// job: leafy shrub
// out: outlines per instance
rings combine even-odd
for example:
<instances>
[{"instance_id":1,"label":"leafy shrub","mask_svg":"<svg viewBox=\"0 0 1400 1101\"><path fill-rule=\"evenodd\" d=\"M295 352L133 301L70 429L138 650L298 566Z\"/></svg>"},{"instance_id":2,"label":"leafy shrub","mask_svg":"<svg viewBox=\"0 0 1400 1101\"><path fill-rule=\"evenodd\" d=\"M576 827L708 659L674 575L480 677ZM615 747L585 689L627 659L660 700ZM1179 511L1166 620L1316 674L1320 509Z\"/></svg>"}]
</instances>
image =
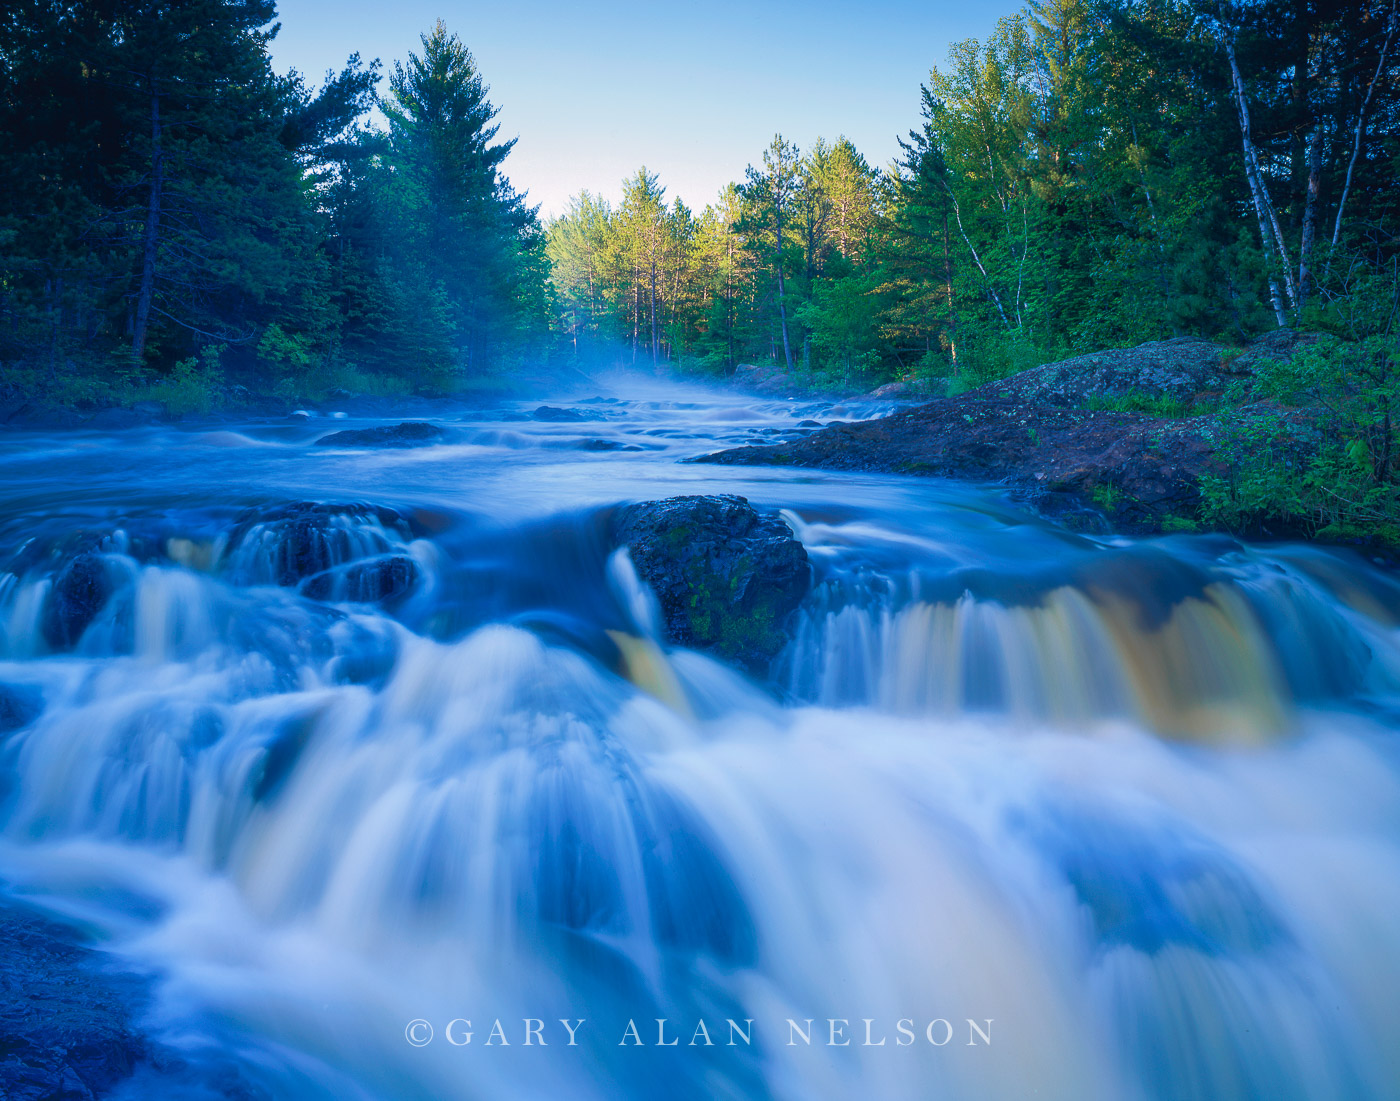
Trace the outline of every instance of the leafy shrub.
<instances>
[{"instance_id":1,"label":"leafy shrub","mask_svg":"<svg viewBox=\"0 0 1400 1101\"><path fill-rule=\"evenodd\" d=\"M963 380L961 389L968 389L1001 379L1061 358L1065 349L1044 347L1019 330L1009 331L987 327L975 328L969 325L958 345L961 353L959 379Z\"/></svg>"},{"instance_id":2,"label":"leafy shrub","mask_svg":"<svg viewBox=\"0 0 1400 1101\"><path fill-rule=\"evenodd\" d=\"M1225 476L1202 479L1202 516L1208 523L1244 531L1273 520L1318 537L1400 543L1400 364L1400 351L1389 336L1373 335L1349 342L1327 335L1285 363L1264 363L1255 373L1249 396L1270 403L1242 417L1223 439L1218 452L1229 468Z\"/></svg>"},{"instance_id":3,"label":"leafy shrub","mask_svg":"<svg viewBox=\"0 0 1400 1101\"><path fill-rule=\"evenodd\" d=\"M169 412L176 415L207 414L221 401L223 388L223 378L220 366L223 345L205 347L196 356L177 362L169 374L148 383L144 389L132 390L131 397L135 400L148 400L163 403Z\"/></svg>"},{"instance_id":4,"label":"leafy shrub","mask_svg":"<svg viewBox=\"0 0 1400 1101\"><path fill-rule=\"evenodd\" d=\"M796 306L796 318L811 330L811 342L829 381L847 381L870 374L880 363L880 354L874 350L877 332L879 301L875 293L876 282L873 277L849 276L813 286L811 300Z\"/></svg>"},{"instance_id":5,"label":"leafy shrub","mask_svg":"<svg viewBox=\"0 0 1400 1101\"><path fill-rule=\"evenodd\" d=\"M405 396L413 391L408 380L392 375L364 372L355 365L340 362L327 353L316 349L312 340L303 334L289 333L274 323L268 327L258 345L258 357L270 368L275 379L273 390L278 397L290 402L321 402L337 391L370 396Z\"/></svg>"},{"instance_id":6,"label":"leafy shrub","mask_svg":"<svg viewBox=\"0 0 1400 1101\"><path fill-rule=\"evenodd\" d=\"M1136 392L1117 396L1091 395L1087 403L1088 410L1127 413L1137 413L1164 418L1178 419L1203 413L1207 410L1190 402L1161 395Z\"/></svg>"},{"instance_id":7,"label":"leafy shrub","mask_svg":"<svg viewBox=\"0 0 1400 1101\"><path fill-rule=\"evenodd\" d=\"M675 369L678 374L689 377L720 378L727 374L727 365L724 353L717 351L711 351L703 354L692 355L683 353L679 354L675 361Z\"/></svg>"},{"instance_id":8,"label":"leafy shrub","mask_svg":"<svg viewBox=\"0 0 1400 1101\"><path fill-rule=\"evenodd\" d=\"M1337 252L1324 270L1324 285L1305 313L1306 324L1323 335L1286 362L1263 362L1248 381L1231 386L1226 401L1247 406L1219 443L1218 454L1228 466L1225 476L1203 479L1201 516L1205 522L1242 531L1274 524L1324 538L1400 543L1400 303L1400 261L1379 267L1360 256Z\"/></svg>"},{"instance_id":9,"label":"leafy shrub","mask_svg":"<svg viewBox=\"0 0 1400 1101\"><path fill-rule=\"evenodd\" d=\"M1097 506L1106 512L1112 512L1125 498L1124 492L1120 487L1108 482L1101 482L1092 487L1091 497Z\"/></svg>"}]
</instances>

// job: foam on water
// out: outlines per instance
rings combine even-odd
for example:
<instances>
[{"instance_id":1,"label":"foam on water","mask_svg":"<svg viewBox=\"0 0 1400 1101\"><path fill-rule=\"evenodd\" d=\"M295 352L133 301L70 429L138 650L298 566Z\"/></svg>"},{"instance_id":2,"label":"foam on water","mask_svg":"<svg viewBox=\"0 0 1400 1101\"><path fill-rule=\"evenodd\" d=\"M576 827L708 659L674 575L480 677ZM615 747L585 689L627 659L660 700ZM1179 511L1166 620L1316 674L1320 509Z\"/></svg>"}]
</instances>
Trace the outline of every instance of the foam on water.
<instances>
[{"instance_id":1,"label":"foam on water","mask_svg":"<svg viewBox=\"0 0 1400 1101\"><path fill-rule=\"evenodd\" d=\"M854 508L829 481L829 506L795 503L789 520L812 554L817 579L769 687L660 640L656 602L590 509L484 520L469 493L451 505L441 491L314 507L282 494L247 511L178 504L10 523L12 563L0 583L0 716L0 870L14 891L80 921L121 959L156 978L151 1026L198 1066L231 1065L274 1097L919 1098L1286 1099L1397 1097L1400 1018L1400 763L1394 740L1399 602L1390 579L1343 555L1206 540L1091 541L1038 527L986 498L924 497L916 509ZM676 411L608 407L641 429ZM434 1023L435 1042L413 1048L403 1029L415 1018ZM544 1021L548 1049L524 1045L523 1018ZM444 1026L470 1018L472 1045L447 1043ZM696 401L686 423L736 419ZM497 1018L511 1046L483 1046ZM585 1019L573 1048L558 1019ZM646 1046L620 1046L630 1018ZM258 474L271 487L290 477L273 466ZM654 1045L662 1017L677 1047ZM690 1044L702 1019L715 1042ZM731 1046L731 1020L753 1037Z\"/></svg>"}]
</instances>

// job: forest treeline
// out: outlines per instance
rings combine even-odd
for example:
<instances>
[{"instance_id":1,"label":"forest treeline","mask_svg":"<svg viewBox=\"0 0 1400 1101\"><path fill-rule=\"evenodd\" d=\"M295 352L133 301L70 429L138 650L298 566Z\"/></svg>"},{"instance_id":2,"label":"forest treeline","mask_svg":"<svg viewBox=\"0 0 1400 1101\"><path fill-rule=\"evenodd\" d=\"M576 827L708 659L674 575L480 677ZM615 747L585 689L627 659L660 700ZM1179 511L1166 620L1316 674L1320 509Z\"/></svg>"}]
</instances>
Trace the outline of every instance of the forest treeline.
<instances>
[{"instance_id":1,"label":"forest treeline","mask_svg":"<svg viewBox=\"0 0 1400 1101\"><path fill-rule=\"evenodd\" d=\"M951 374L972 382L1072 354L1186 334L1237 343L1277 326L1345 326L1338 313L1359 291L1393 301L1400 194L1400 33L1392 0L1269 0L1231 5L1200 0L1036 0L984 39L957 43L921 90L921 117L892 166L874 167L844 137L800 150L780 135L745 174L699 214L666 197L659 178L643 168L627 181L617 206L584 192L547 230L560 325L581 357L608 357L622 343L633 361L671 360L716 374L743 360L766 361L836 380Z\"/></svg>"},{"instance_id":2,"label":"forest treeline","mask_svg":"<svg viewBox=\"0 0 1400 1101\"><path fill-rule=\"evenodd\" d=\"M768 362L837 386L946 375L964 385L1069 354L1183 334L1239 342L1279 325L1329 329L1350 340L1394 338L1400 217L1400 20L1393 0L1035 0L984 39L960 42L910 97L910 127L894 164L873 165L844 137L801 149L780 135L703 211L668 198L660 175L640 167L615 205L585 192L547 224L512 186L488 88L467 46L439 22L415 53L390 67L381 100L379 63L352 57L318 86L272 71L273 0L15 0L0 27L0 389L100 406L150 394L196 406L238 387L300 401L336 391L450 393L552 362L590 367L624 362L722 376L741 362Z\"/></svg>"},{"instance_id":3,"label":"forest treeline","mask_svg":"<svg viewBox=\"0 0 1400 1101\"><path fill-rule=\"evenodd\" d=\"M548 354L550 333L543 232L537 218L500 169L514 142L499 139L487 87L467 47L440 23L422 38L421 50L391 67L381 100L379 63L353 56L315 90L297 73L275 75L268 56L276 8L270 0L20 0L0 22L0 135L0 387L83 405L153 395L182 405L207 405L233 386L294 401L341 390L374 393L445 393ZM384 122L367 124L377 106Z\"/></svg>"}]
</instances>

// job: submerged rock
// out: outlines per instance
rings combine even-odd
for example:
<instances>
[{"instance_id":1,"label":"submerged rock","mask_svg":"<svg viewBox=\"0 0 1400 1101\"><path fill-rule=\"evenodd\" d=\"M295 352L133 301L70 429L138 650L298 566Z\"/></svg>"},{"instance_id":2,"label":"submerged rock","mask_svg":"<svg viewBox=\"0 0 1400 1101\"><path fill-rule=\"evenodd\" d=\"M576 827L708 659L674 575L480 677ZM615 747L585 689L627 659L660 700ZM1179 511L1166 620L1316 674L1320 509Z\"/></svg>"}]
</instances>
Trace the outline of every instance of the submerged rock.
<instances>
[{"instance_id":1,"label":"submerged rock","mask_svg":"<svg viewBox=\"0 0 1400 1101\"><path fill-rule=\"evenodd\" d=\"M412 558L402 554L395 554L367 561L354 562L340 569L328 570L308 578L301 584L299 591L312 599L364 603L395 603L410 594L420 582L421 572Z\"/></svg>"},{"instance_id":2,"label":"submerged rock","mask_svg":"<svg viewBox=\"0 0 1400 1101\"><path fill-rule=\"evenodd\" d=\"M325 446L406 448L428 445L444 437L444 429L426 422L404 422L393 426L379 426L363 429L344 430L319 438L315 444Z\"/></svg>"},{"instance_id":3,"label":"submerged rock","mask_svg":"<svg viewBox=\"0 0 1400 1101\"><path fill-rule=\"evenodd\" d=\"M81 553L69 561L54 578L51 591L44 607L43 632L46 641L53 650L67 650L75 646L111 594L111 588L101 556L93 553Z\"/></svg>"},{"instance_id":4,"label":"submerged rock","mask_svg":"<svg viewBox=\"0 0 1400 1101\"><path fill-rule=\"evenodd\" d=\"M743 496L685 496L621 507L612 518L614 543L627 547L638 574L656 593L663 613L666 635L676 644L710 651L761 676L788 640L787 621L811 586L811 571L805 549L779 517L760 515Z\"/></svg>"},{"instance_id":5,"label":"submerged rock","mask_svg":"<svg viewBox=\"0 0 1400 1101\"><path fill-rule=\"evenodd\" d=\"M44 698L39 688L27 685L15 685L0 683L0 737L23 728L35 720L44 710Z\"/></svg>"},{"instance_id":6,"label":"submerged rock","mask_svg":"<svg viewBox=\"0 0 1400 1101\"><path fill-rule=\"evenodd\" d=\"M221 561L221 570L236 584L274 584L291 587L338 567L391 554L411 536L406 520L390 508L352 504L297 502L279 506L246 510L231 533ZM366 577L370 584L355 586L356 593L373 587L381 565L377 561ZM387 566L390 582L398 567ZM399 589L405 586L390 584L389 589ZM328 579L326 593L334 587Z\"/></svg>"},{"instance_id":7,"label":"submerged rock","mask_svg":"<svg viewBox=\"0 0 1400 1101\"><path fill-rule=\"evenodd\" d=\"M140 1023L150 1000L150 980L141 975L116 971L73 928L5 899L0 899L0 1097L8 1101L84 1101L109 1096L180 1098L224 1097L232 1101L267 1101L268 1094L253 1082L233 1057L219 1055L197 1064L145 1032Z\"/></svg>"},{"instance_id":8,"label":"submerged rock","mask_svg":"<svg viewBox=\"0 0 1400 1101\"><path fill-rule=\"evenodd\" d=\"M548 406L539 406L531 415L535 420L550 422L580 422L591 419L579 411L574 409Z\"/></svg>"},{"instance_id":9,"label":"submerged rock","mask_svg":"<svg viewBox=\"0 0 1400 1101\"><path fill-rule=\"evenodd\" d=\"M101 974L91 951L78 944L72 932L33 913L0 902L0 1033L0 1090L5 1098L37 1100L99 1097L130 1076L146 1054L146 1044L132 1023L133 1006L140 994L140 984L131 977Z\"/></svg>"}]
</instances>

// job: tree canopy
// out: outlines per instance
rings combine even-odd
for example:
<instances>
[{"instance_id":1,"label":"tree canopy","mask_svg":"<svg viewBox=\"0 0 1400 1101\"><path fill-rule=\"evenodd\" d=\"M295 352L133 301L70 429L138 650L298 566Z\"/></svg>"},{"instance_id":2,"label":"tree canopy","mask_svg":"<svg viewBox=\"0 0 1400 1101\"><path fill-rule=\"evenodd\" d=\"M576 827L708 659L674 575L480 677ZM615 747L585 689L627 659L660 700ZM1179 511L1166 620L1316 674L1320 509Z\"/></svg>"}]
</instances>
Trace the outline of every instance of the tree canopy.
<instances>
[{"instance_id":1,"label":"tree canopy","mask_svg":"<svg viewBox=\"0 0 1400 1101\"><path fill-rule=\"evenodd\" d=\"M388 133L369 127L380 67L355 55L314 89L300 73L275 74L267 50L276 29L272 0L89 0L62 4L31 0L0 23L0 128L8 155L0 160L0 355L8 387L101 403L135 381L217 370L227 382L293 397L343 387L446 390L543 352L548 330L542 234L537 219L500 170L513 142L499 140L486 85L468 49L440 23L422 38L422 52L392 66L384 106Z\"/></svg>"},{"instance_id":2,"label":"tree canopy","mask_svg":"<svg viewBox=\"0 0 1400 1101\"><path fill-rule=\"evenodd\" d=\"M17 0L0 29L0 387L99 404L176 376L300 398L342 389L448 392L547 362L627 364L719 374L756 360L841 383L943 375L970 383L1068 354L1180 335L1239 342L1277 326L1334 328L1357 286L1396 276L1400 157L1400 14L1390 0L1035 0L978 39L956 43L911 98L898 160L875 167L844 137L800 147L778 134L743 175L698 211L668 193L663 174L643 166L623 183L616 204L584 191L546 225L504 174L514 139L499 133L498 110L471 50L440 21L422 36L419 49L389 67L382 102L379 64L354 56L315 86L301 74L276 75L267 56L276 14L271 0Z\"/></svg>"},{"instance_id":3,"label":"tree canopy","mask_svg":"<svg viewBox=\"0 0 1400 1101\"><path fill-rule=\"evenodd\" d=\"M817 141L804 153L779 135L748 172L671 240L656 306L629 295L610 258L628 255L633 226L594 201L578 203L548 227L554 284L561 303L578 301L585 280L588 310L565 308L556 321L570 348L634 359L652 315L664 316L662 357L696 370L723 371L746 359L842 379L950 375L975 381L1079 352L1183 335L1240 342L1276 326L1324 326L1360 273L1385 271L1397 261L1396 171L1400 164L1400 20L1392 0L1335 3L1324 0L1035 0L980 40L959 41L917 94L919 124L906 134L898 162L874 171L849 141ZM583 240L592 260L586 274L566 259Z\"/></svg>"}]
</instances>

